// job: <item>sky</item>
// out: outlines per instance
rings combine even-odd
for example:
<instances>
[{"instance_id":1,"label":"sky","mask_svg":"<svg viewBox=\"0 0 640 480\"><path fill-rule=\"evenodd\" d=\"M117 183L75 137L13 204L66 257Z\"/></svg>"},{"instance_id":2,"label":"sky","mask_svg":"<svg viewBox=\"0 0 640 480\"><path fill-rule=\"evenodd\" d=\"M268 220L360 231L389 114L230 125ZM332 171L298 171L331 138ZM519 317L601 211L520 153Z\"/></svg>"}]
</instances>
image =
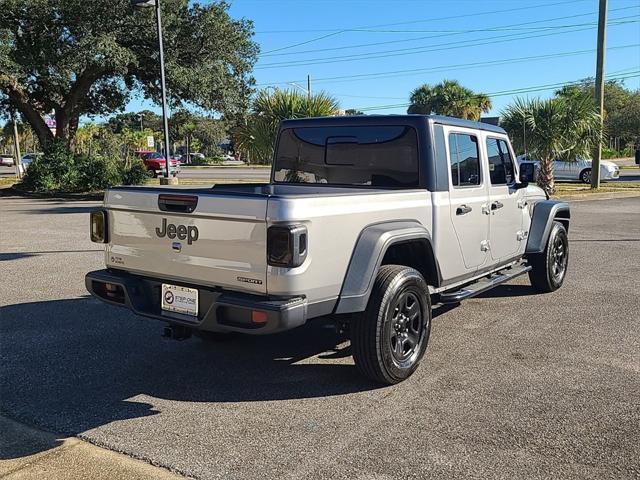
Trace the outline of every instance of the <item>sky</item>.
<instances>
[{"instance_id":1,"label":"sky","mask_svg":"<svg viewBox=\"0 0 640 480\"><path fill-rule=\"evenodd\" d=\"M453 78L472 90L491 95L493 106L488 115L497 115L516 97L549 97L559 85L595 75L598 0L244 0L230 0L232 18L246 17L254 22L255 38L262 51L253 73L259 88L269 87L306 89L307 75L311 76L311 91L326 91L338 99L342 109L353 108L376 114L405 114L411 90L425 83L432 84ZM633 89L640 89L640 0L609 0L606 63L607 78L624 78L625 85ZM158 107L136 98L127 106L127 112L148 108L158 111Z\"/></svg>"}]
</instances>

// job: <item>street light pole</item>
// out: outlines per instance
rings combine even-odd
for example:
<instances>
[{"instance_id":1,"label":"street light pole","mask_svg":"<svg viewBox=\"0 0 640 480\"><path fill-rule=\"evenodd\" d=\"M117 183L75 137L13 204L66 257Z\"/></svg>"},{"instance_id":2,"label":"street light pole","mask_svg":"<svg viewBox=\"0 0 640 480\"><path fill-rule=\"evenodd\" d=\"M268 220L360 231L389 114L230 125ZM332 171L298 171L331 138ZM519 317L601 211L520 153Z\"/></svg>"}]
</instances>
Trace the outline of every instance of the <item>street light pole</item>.
<instances>
[{"instance_id":1,"label":"street light pole","mask_svg":"<svg viewBox=\"0 0 640 480\"><path fill-rule=\"evenodd\" d=\"M155 7L156 13L156 17L159 53L161 85L162 106L163 128L165 159L165 178L170 179L170 161L169 157L170 149L169 131L168 124L168 111L166 99L166 85L165 78L164 55L160 0L132 0L134 8L140 8Z\"/></svg>"},{"instance_id":2,"label":"street light pole","mask_svg":"<svg viewBox=\"0 0 640 480\"><path fill-rule=\"evenodd\" d=\"M160 0L155 0L158 38L160 65L161 83L162 105L163 127L165 151L165 176L168 180L170 176L170 144L168 122L168 112L166 98L166 91L165 74L164 61L163 40L161 18Z\"/></svg>"}]
</instances>

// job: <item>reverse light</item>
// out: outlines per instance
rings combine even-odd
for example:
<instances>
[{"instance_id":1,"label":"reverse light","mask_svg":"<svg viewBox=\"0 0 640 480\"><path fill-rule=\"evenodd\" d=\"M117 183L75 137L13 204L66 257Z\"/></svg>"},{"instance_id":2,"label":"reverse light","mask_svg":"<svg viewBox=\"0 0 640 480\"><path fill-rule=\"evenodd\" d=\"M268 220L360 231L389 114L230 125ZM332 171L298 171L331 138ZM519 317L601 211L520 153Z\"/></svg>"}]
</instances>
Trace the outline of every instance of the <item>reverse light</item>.
<instances>
[{"instance_id":1,"label":"reverse light","mask_svg":"<svg viewBox=\"0 0 640 480\"><path fill-rule=\"evenodd\" d=\"M294 268L303 264L307 254L307 228L303 225L273 225L267 229L267 249L268 265L289 268Z\"/></svg>"},{"instance_id":2,"label":"reverse light","mask_svg":"<svg viewBox=\"0 0 640 480\"><path fill-rule=\"evenodd\" d=\"M90 233L91 241L97 243L107 243L107 210L97 210L90 213Z\"/></svg>"}]
</instances>

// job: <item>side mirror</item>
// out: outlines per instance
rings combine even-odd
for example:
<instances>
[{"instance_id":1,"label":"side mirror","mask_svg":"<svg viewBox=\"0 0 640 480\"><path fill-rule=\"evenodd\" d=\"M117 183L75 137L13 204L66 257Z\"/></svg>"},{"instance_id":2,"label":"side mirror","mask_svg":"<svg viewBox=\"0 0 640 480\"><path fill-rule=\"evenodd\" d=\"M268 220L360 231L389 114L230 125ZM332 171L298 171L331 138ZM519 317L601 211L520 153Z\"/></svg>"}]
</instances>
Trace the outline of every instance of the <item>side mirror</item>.
<instances>
[{"instance_id":1,"label":"side mirror","mask_svg":"<svg viewBox=\"0 0 640 480\"><path fill-rule=\"evenodd\" d=\"M535 171L535 164L531 162L524 162L520 164L520 183L526 183L534 181Z\"/></svg>"}]
</instances>

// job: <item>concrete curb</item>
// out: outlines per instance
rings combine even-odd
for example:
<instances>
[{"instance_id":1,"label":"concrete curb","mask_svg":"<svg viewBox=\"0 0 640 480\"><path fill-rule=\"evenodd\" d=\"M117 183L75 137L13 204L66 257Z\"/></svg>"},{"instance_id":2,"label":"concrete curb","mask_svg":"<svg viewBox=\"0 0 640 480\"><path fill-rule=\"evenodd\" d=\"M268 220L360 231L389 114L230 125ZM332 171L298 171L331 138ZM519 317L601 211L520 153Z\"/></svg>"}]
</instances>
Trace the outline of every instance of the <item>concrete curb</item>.
<instances>
[{"instance_id":1,"label":"concrete curb","mask_svg":"<svg viewBox=\"0 0 640 480\"><path fill-rule=\"evenodd\" d=\"M30 192L19 189L14 186L16 185L0 189L0 196L19 196L28 198L32 198L58 200L96 201L102 201L104 197L104 192L77 193L65 192L46 193Z\"/></svg>"},{"instance_id":2,"label":"concrete curb","mask_svg":"<svg viewBox=\"0 0 640 480\"><path fill-rule=\"evenodd\" d=\"M120 479L159 480L176 480L185 478L160 467L97 446L74 437L66 437L33 428L0 415L0 429L3 433L0 438L0 478L13 480L28 479L40 480L44 478L51 480L73 479L116 480Z\"/></svg>"},{"instance_id":3,"label":"concrete curb","mask_svg":"<svg viewBox=\"0 0 640 480\"><path fill-rule=\"evenodd\" d=\"M640 188L639 190L628 192L611 192L593 193L571 194L555 196L552 196L552 199L576 201L599 200L606 200L623 198L627 198L640 197Z\"/></svg>"}]
</instances>

